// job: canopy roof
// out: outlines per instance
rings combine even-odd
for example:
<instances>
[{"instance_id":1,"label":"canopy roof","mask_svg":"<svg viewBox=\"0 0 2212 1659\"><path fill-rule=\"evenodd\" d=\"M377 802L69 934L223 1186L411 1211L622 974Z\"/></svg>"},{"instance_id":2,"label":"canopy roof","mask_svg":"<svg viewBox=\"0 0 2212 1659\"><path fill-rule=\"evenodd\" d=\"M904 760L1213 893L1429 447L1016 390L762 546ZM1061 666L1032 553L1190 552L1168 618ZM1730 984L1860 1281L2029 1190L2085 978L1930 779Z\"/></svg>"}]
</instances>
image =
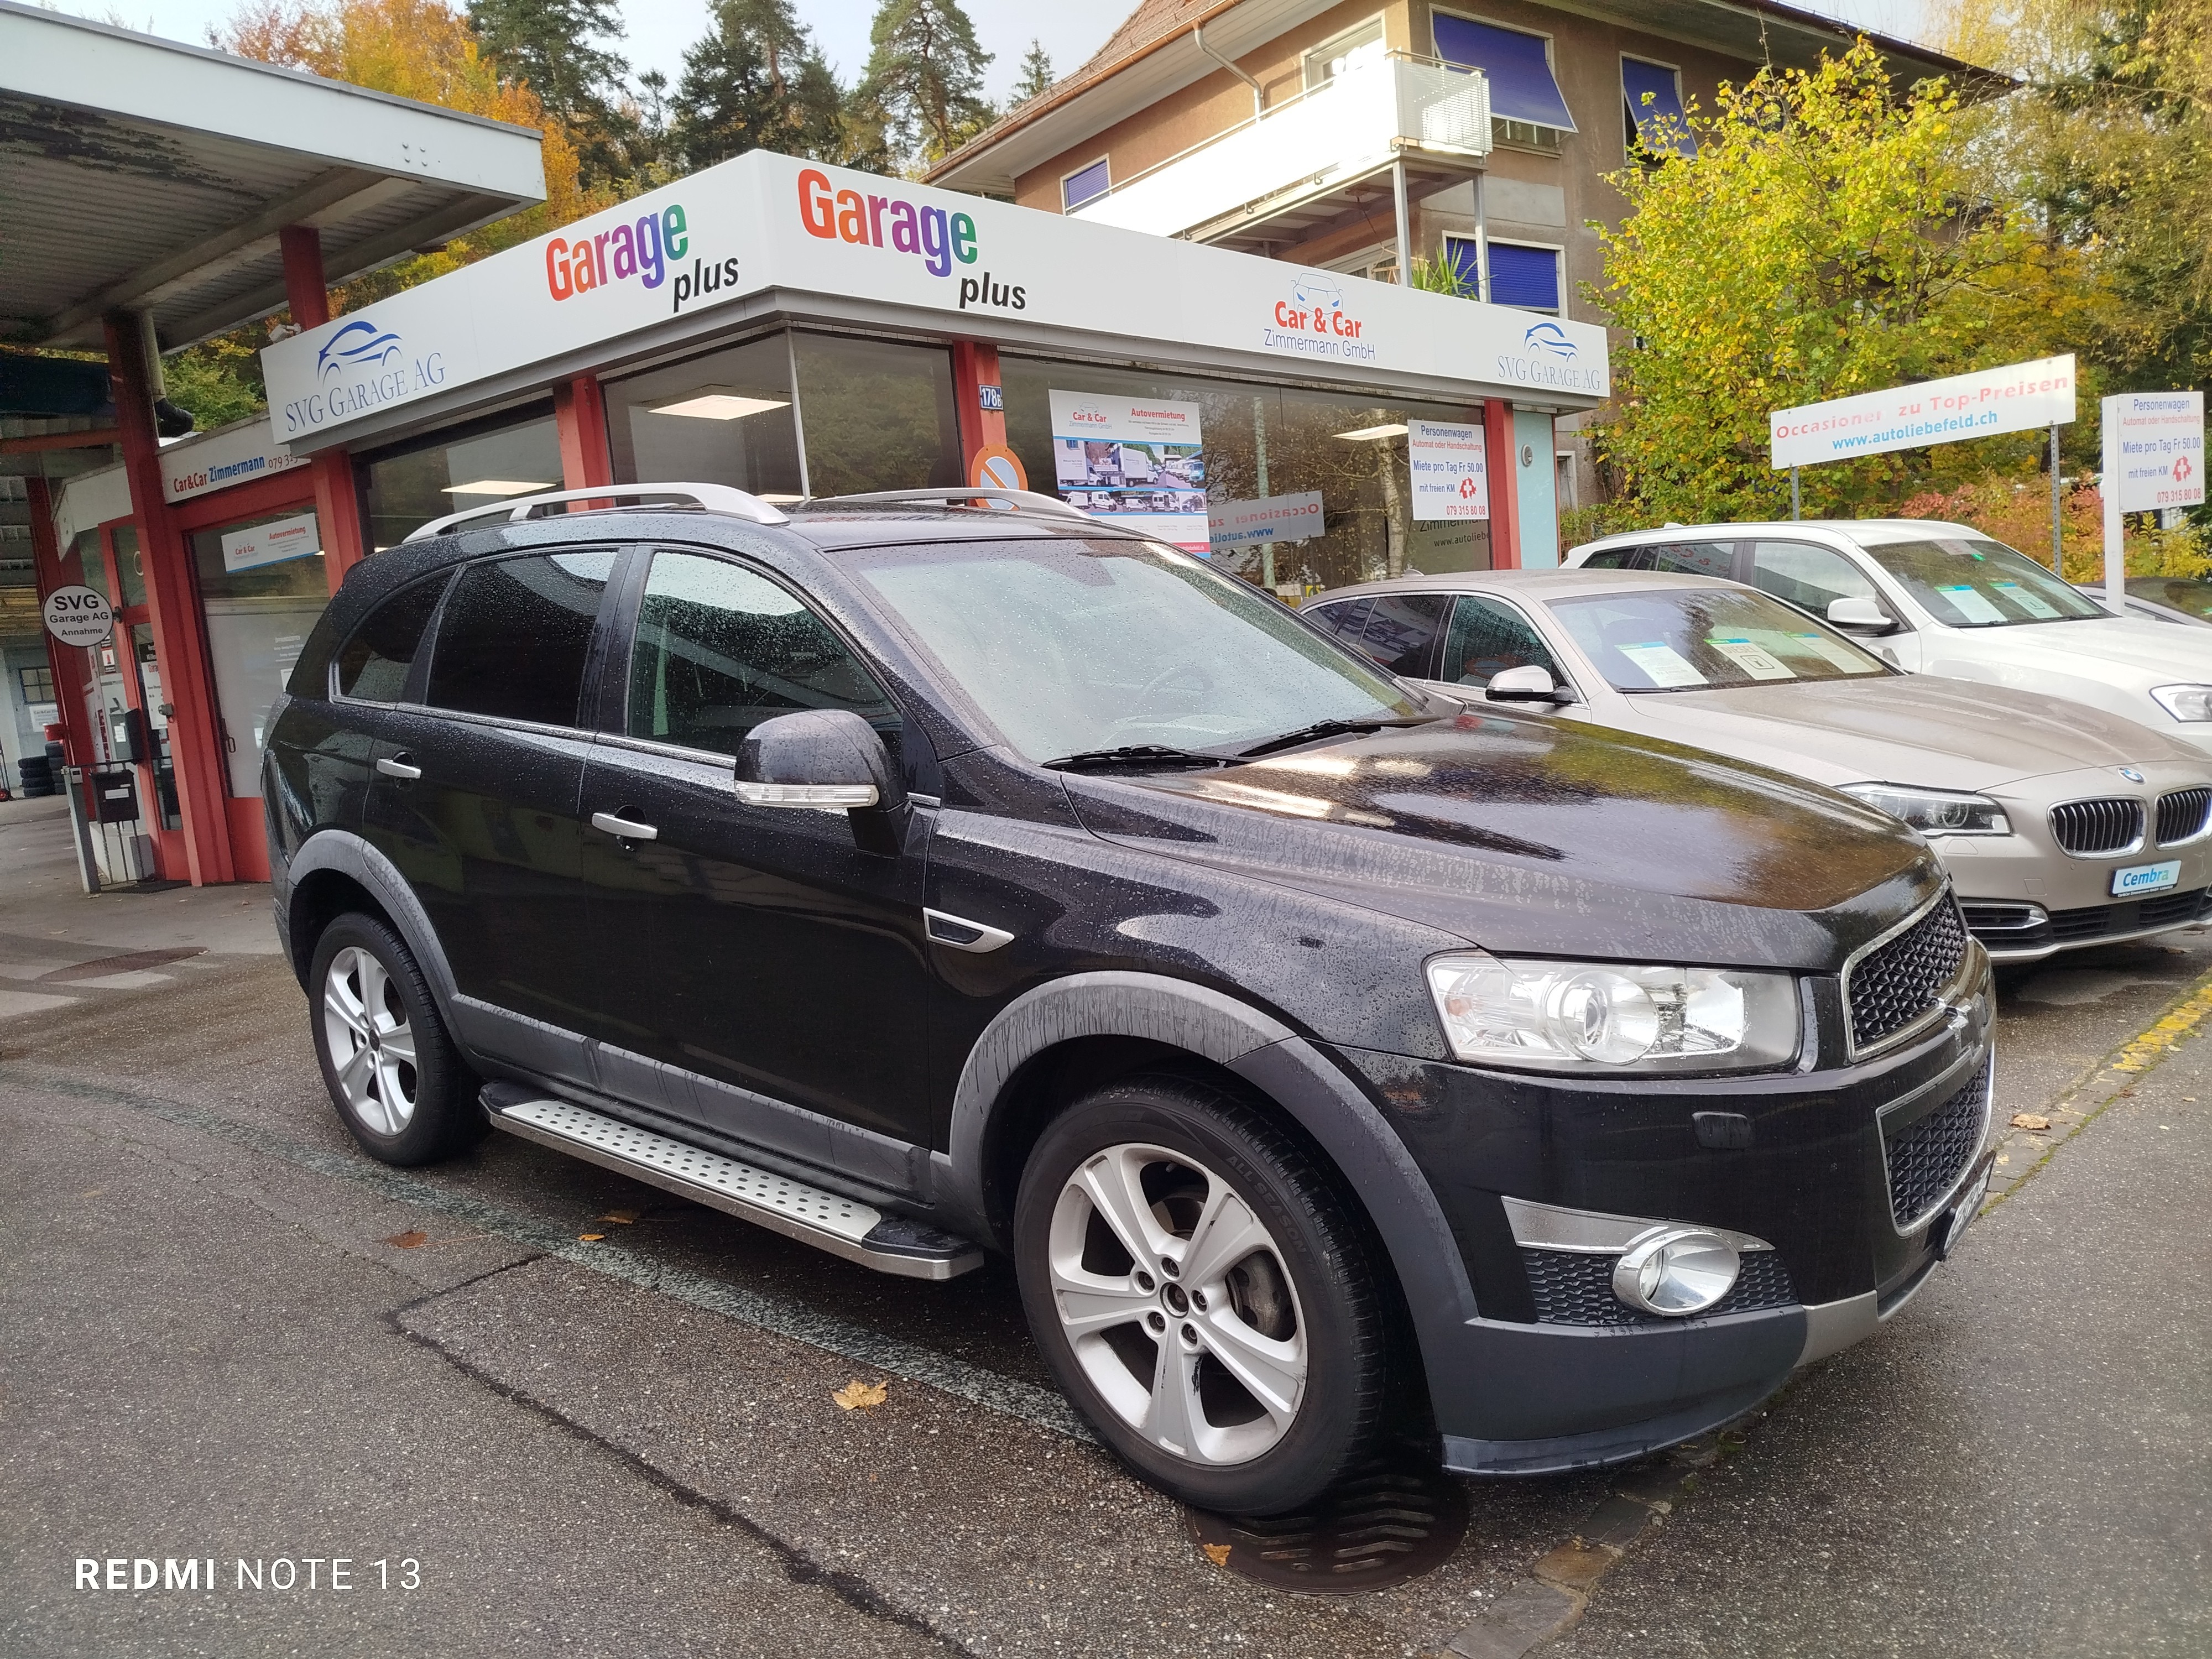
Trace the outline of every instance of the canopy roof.
<instances>
[{"instance_id":1,"label":"canopy roof","mask_svg":"<svg viewBox=\"0 0 2212 1659\"><path fill-rule=\"evenodd\" d=\"M328 281L337 283L544 199L540 133L278 67L0 0L0 212L9 256L0 262L0 337L30 345L98 346L102 313L118 308L150 312L161 347L169 350L270 313L286 299L277 232L289 224L319 228Z\"/></svg>"}]
</instances>

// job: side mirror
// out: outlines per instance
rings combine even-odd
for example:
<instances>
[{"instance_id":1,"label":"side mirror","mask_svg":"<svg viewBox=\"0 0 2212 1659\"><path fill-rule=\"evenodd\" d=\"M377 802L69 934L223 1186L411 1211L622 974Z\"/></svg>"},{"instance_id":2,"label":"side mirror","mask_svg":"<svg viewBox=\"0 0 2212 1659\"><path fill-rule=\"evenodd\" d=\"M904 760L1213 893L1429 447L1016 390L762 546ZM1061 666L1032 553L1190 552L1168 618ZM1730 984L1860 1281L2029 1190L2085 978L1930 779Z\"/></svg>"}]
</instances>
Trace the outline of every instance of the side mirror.
<instances>
[{"instance_id":1,"label":"side mirror","mask_svg":"<svg viewBox=\"0 0 2212 1659\"><path fill-rule=\"evenodd\" d=\"M1870 597L1855 596L1837 599L1829 603L1825 615L1828 623L1845 631L1879 636L1899 632L1902 625L1885 610L1879 601Z\"/></svg>"},{"instance_id":2,"label":"side mirror","mask_svg":"<svg viewBox=\"0 0 2212 1659\"><path fill-rule=\"evenodd\" d=\"M1485 694L1488 701L1538 702L1559 705L1573 701L1572 694L1558 688L1549 671L1540 665L1525 665L1500 671L1490 678Z\"/></svg>"},{"instance_id":3,"label":"side mirror","mask_svg":"<svg viewBox=\"0 0 2212 1659\"><path fill-rule=\"evenodd\" d=\"M847 812L857 842L866 851L890 855L899 851L900 822L908 804L902 784L894 774L884 741L863 718L848 710L806 710L775 717L754 727L741 742L735 763L735 788L740 799L750 805Z\"/></svg>"}]
</instances>

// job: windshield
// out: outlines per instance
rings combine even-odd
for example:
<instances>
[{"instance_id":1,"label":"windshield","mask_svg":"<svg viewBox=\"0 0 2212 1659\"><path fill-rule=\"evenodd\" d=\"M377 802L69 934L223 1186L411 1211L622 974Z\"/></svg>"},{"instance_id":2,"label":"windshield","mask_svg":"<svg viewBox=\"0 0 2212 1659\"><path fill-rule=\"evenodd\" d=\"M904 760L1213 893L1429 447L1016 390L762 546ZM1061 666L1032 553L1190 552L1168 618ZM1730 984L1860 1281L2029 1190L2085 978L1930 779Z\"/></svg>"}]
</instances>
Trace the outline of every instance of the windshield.
<instances>
[{"instance_id":1,"label":"windshield","mask_svg":"<svg viewBox=\"0 0 2212 1659\"><path fill-rule=\"evenodd\" d=\"M1948 537L1923 540L1863 544L1864 550L1937 621L1957 628L1977 628L2096 617L2108 614L2047 569L2003 544L1981 537Z\"/></svg>"},{"instance_id":2,"label":"windshield","mask_svg":"<svg viewBox=\"0 0 2212 1659\"><path fill-rule=\"evenodd\" d=\"M1881 661L1837 632L1765 594L1734 588L1646 591L1550 601L1548 607L1609 684L1626 692L1689 690L1878 675L1887 672Z\"/></svg>"},{"instance_id":3,"label":"windshield","mask_svg":"<svg viewBox=\"0 0 2212 1659\"><path fill-rule=\"evenodd\" d=\"M2193 578L2128 578L2124 591L2132 597L2162 605L2197 617L2212 620L2212 582Z\"/></svg>"},{"instance_id":4,"label":"windshield","mask_svg":"<svg viewBox=\"0 0 2212 1659\"><path fill-rule=\"evenodd\" d=\"M862 578L1019 752L1035 762L1138 744L1182 749L1233 749L1327 720L1415 717L1425 710L1387 676L1335 646L1254 591L1196 559L1154 543L1060 539L882 548L855 557Z\"/></svg>"}]
</instances>

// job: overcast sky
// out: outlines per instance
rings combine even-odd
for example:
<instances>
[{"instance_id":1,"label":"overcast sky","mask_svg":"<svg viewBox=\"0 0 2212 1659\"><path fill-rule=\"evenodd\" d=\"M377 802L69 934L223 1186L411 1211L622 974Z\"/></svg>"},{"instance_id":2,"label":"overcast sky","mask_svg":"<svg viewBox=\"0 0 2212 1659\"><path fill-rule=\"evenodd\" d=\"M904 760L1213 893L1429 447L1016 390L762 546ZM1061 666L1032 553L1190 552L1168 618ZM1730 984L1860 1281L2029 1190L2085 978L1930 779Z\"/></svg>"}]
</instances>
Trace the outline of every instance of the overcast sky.
<instances>
[{"instance_id":1,"label":"overcast sky","mask_svg":"<svg viewBox=\"0 0 2212 1659\"><path fill-rule=\"evenodd\" d=\"M1039 4L1036 0L964 0L982 46L996 56L988 72L988 90L994 100L1004 100L1030 39L1039 37L1060 74L1075 68L1102 43L1128 9L1117 0L1080 0L1079 3ZM622 0L629 30L622 47L636 69L659 67L673 83L680 73L683 51L706 31L707 0ZM105 21L118 11L127 26L195 44L204 44L210 27L225 22L238 9L236 0L63 0L63 9ZM850 82L865 65L874 0L802 0L799 9L842 76ZM1885 33L1913 39L1925 27L1928 0L1796 0L1801 7Z\"/></svg>"}]
</instances>

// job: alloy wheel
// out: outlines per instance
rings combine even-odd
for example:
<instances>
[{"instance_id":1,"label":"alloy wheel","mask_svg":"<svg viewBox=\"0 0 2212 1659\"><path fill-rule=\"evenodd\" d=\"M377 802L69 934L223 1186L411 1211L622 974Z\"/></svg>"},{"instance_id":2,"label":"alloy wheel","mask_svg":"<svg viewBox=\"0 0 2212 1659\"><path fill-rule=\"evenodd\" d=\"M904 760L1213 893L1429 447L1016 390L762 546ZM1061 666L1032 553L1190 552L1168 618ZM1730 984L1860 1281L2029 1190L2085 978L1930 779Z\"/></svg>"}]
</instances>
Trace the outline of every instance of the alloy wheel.
<instances>
[{"instance_id":1,"label":"alloy wheel","mask_svg":"<svg viewBox=\"0 0 2212 1659\"><path fill-rule=\"evenodd\" d=\"M1224 1179L1186 1154L1148 1145L1121 1144L1092 1154L1069 1176L1055 1205L1049 1236L1049 1265L1054 1304L1070 1347L1088 1379L1123 1423L1170 1454L1204 1466L1243 1463L1267 1453L1290 1431L1305 1392L1308 1362L1304 1322L1281 1250L1248 1202Z\"/></svg>"},{"instance_id":2,"label":"alloy wheel","mask_svg":"<svg viewBox=\"0 0 2212 1659\"><path fill-rule=\"evenodd\" d=\"M415 1113L418 1080L415 1038L405 1005L388 970L374 954L358 946L347 946L331 957L323 986L325 1028L332 1068L345 1105L363 1125L376 1133L395 1137L405 1128Z\"/></svg>"}]
</instances>

